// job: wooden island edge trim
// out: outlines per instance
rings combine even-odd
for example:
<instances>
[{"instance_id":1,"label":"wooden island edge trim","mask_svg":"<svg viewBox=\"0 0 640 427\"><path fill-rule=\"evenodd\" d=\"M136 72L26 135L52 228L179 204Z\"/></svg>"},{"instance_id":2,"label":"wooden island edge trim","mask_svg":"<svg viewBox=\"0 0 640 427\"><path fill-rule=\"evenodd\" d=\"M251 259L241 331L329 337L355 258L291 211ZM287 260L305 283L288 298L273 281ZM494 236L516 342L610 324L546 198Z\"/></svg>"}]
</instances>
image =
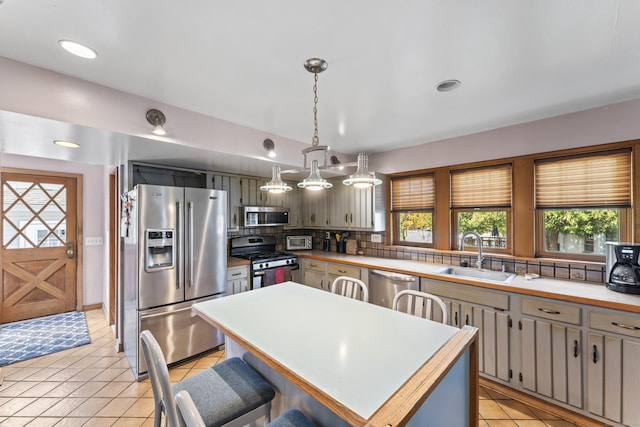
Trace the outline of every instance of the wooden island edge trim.
<instances>
[{"instance_id":1,"label":"wooden island edge trim","mask_svg":"<svg viewBox=\"0 0 640 427\"><path fill-rule=\"evenodd\" d=\"M277 373L307 393L319 402L351 425L354 426L366 426L368 421L328 395L314 385L306 381L298 375L292 372L276 360L253 345L249 342L238 336L234 332L223 325L211 319L204 313L194 306L192 310L210 324L217 328L218 330L238 344Z\"/></svg>"},{"instance_id":2,"label":"wooden island edge trim","mask_svg":"<svg viewBox=\"0 0 640 427\"><path fill-rule=\"evenodd\" d=\"M405 425L417 411L464 353L468 348L470 351L470 426L478 426L478 389L479 383L477 359L478 346L477 341L478 329L473 327L464 326L397 391L368 421L365 427L400 427Z\"/></svg>"}]
</instances>

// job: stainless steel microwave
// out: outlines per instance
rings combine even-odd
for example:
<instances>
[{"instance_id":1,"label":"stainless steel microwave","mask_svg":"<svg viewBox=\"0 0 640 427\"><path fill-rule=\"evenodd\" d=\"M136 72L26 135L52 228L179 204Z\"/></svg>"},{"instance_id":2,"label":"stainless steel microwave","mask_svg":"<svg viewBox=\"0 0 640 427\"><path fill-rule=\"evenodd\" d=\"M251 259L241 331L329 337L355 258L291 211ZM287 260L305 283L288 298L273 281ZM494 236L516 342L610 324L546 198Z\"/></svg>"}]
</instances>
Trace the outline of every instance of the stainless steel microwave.
<instances>
[{"instance_id":1,"label":"stainless steel microwave","mask_svg":"<svg viewBox=\"0 0 640 427\"><path fill-rule=\"evenodd\" d=\"M273 226L289 225L289 208L275 207L249 206L240 207L241 211L242 225L246 227Z\"/></svg>"}]
</instances>

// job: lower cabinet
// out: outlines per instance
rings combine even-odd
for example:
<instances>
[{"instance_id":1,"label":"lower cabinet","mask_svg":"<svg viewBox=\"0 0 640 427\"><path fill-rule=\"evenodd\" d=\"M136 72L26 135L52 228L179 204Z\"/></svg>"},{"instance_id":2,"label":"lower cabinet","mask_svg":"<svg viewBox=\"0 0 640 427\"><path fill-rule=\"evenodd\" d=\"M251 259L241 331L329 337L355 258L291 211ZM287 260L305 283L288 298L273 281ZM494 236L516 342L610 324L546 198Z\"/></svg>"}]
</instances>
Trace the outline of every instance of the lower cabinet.
<instances>
[{"instance_id":1,"label":"lower cabinet","mask_svg":"<svg viewBox=\"0 0 640 427\"><path fill-rule=\"evenodd\" d=\"M612 421L630 426L640 425L640 406L638 402L638 394L640 390L640 316L609 310L598 310L594 309L589 312L589 330L587 338L586 360L587 366L587 398L586 409L591 413Z\"/></svg>"},{"instance_id":2,"label":"lower cabinet","mask_svg":"<svg viewBox=\"0 0 640 427\"><path fill-rule=\"evenodd\" d=\"M458 327L469 325L479 328L478 345L479 361L479 371L486 376L501 380L507 383L511 381L510 344L510 334L509 295L503 292L477 288L471 286L423 278L421 278L421 290L442 297L449 310L449 324Z\"/></svg>"},{"instance_id":3,"label":"lower cabinet","mask_svg":"<svg viewBox=\"0 0 640 427\"><path fill-rule=\"evenodd\" d=\"M583 366L581 322L581 308L576 305L535 298L521 297L521 310L522 316L517 326L520 331L520 350L521 360L519 377L523 388L577 408L583 408L583 395L582 366Z\"/></svg>"},{"instance_id":4,"label":"lower cabinet","mask_svg":"<svg viewBox=\"0 0 640 427\"><path fill-rule=\"evenodd\" d=\"M347 276L359 279L363 277L367 277L367 269L360 267L335 263L331 263L308 259L303 259L301 264L302 266L302 283L306 285L327 291L331 291L331 284L338 276ZM366 279L364 279L366 284Z\"/></svg>"},{"instance_id":5,"label":"lower cabinet","mask_svg":"<svg viewBox=\"0 0 640 427\"><path fill-rule=\"evenodd\" d=\"M249 283L248 279L249 275L249 266L248 265L244 266L230 267L227 270L227 294L230 295L239 293L244 292L249 290Z\"/></svg>"},{"instance_id":6,"label":"lower cabinet","mask_svg":"<svg viewBox=\"0 0 640 427\"><path fill-rule=\"evenodd\" d=\"M327 291L329 291L326 278L326 268L327 264L326 262L307 259L303 259L302 264L303 271L302 276L303 278L302 283L308 286Z\"/></svg>"}]
</instances>

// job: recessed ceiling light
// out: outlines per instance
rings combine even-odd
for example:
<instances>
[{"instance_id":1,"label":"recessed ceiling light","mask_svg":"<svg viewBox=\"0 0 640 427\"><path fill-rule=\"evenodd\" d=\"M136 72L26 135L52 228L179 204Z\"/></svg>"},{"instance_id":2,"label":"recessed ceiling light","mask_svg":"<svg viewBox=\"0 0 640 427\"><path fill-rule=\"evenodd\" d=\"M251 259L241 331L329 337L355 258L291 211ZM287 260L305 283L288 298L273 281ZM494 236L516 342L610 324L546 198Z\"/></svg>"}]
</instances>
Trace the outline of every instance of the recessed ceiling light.
<instances>
[{"instance_id":1,"label":"recessed ceiling light","mask_svg":"<svg viewBox=\"0 0 640 427\"><path fill-rule=\"evenodd\" d=\"M69 148L76 148L80 147L80 145L76 143L71 141L61 140L54 140L53 143L59 146Z\"/></svg>"},{"instance_id":2,"label":"recessed ceiling light","mask_svg":"<svg viewBox=\"0 0 640 427\"><path fill-rule=\"evenodd\" d=\"M440 92L445 92L452 91L460 87L461 83L459 80L453 79L449 79L451 80L446 80L441 82L436 85L436 90Z\"/></svg>"},{"instance_id":3,"label":"recessed ceiling light","mask_svg":"<svg viewBox=\"0 0 640 427\"><path fill-rule=\"evenodd\" d=\"M92 49L87 46L80 43L68 40L59 40L60 46L67 51L72 54L86 59L94 59L98 56L96 52Z\"/></svg>"}]
</instances>

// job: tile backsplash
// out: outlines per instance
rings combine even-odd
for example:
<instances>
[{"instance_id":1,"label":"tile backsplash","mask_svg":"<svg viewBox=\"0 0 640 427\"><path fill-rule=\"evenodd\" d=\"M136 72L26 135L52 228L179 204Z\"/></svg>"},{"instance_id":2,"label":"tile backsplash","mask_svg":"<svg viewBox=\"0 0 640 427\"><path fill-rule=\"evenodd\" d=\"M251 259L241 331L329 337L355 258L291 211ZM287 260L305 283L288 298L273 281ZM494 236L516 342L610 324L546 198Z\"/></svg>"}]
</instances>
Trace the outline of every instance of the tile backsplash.
<instances>
[{"instance_id":1,"label":"tile backsplash","mask_svg":"<svg viewBox=\"0 0 640 427\"><path fill-rule=\"evenodd\" d=\"M507 258L484 253L483 268L499 271L504 267L505 271L520 274L537 274L544 277L600 283L605 283L605 268L604 263L574 263L555 260L554 261ZM453 265L458 265L465 261L472 266L476 261L476 256L472 254L459 254L448 252L440 252L433 250L414 249L398 247L385 247L384 243L372 242L371 234L382 234L382 242L386 241L383 233L373 233L361 231L349 231L349 239L355 239L358 243L358 248L364 256L377 257ZM313 235L313 249L321 251L326 230L287 230L281 227L257 227L255 228L241 228L238 232L229 232L229 238L247 235L274 235L277 240L277 250L285 250L286 236L291 235ZM336 251L335 231L342 233L340 229L331 232L331 253Z\"/></svg>"}]
</instances>

